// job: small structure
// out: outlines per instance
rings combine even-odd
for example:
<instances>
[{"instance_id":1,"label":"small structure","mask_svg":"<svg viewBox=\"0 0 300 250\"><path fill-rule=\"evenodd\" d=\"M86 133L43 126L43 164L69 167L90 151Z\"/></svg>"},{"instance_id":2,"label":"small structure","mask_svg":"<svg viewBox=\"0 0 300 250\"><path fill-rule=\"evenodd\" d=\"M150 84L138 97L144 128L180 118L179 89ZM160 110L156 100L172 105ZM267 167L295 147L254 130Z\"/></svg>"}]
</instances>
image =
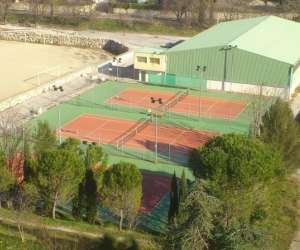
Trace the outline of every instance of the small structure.
<instances>
[{"instance_id":1,"label":"small structure","mask_svg":"<svg viewBox=\"0 0 300 250\"><path fill-rule=\"evenodd\" d=\"M140 81L149 82L149 74L163 75L166 71L166 56L165 52L168 50L164 48L141 48L135 51L134 60L134 68L139 71L139 79Z\"/></svg>"}]
</instances>

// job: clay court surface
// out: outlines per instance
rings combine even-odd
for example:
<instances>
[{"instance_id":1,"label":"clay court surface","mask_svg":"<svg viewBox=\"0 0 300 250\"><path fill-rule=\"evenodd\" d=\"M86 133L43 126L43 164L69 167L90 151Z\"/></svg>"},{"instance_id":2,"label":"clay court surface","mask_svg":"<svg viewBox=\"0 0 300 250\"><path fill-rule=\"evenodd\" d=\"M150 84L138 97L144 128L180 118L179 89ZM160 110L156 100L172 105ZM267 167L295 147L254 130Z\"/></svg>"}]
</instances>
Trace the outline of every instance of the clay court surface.
<instances>
[{"instance_id":1,"label":"clay court surface","mask_svg":"<svg viewBox=\"0 0 300 250\"><path fill-rule=\"evenodd\" d=\"M74 137L83 140L92 141L105 144L114 144L129 130L136 125L137 121L118 119L103 116L89 115L82 115L67 123L61 130L61 135L65 137ZM194 130L174 127L163 125L159 125L157 131L158 152L162 155L166 155L186 158L192 149L196 148L205 143L211 138L216 135L215 133L205 132ZM149 123L146 127L119 146L154 151L155 147L155 140L156 128L153 123Z\"/></svg>"},{"instance_id":2,"label":"clay court surface","mask_svg":"<svg viewBox=\"0 0 300 250\"><path fill-rule=\"evenodd\" d=\"M108 56L106 52L100 50L96 50L57 46L36 44L7 41L0 41L0 53L1 57L0 78L0 85L1 89L0 96L0 101L32 89L36 88L40 82L42 84L63 75L80 69L91 64L101 62L106 60ZM39 72L39 78L36 76Z\"/></svg>"},{"instance_id":3,"label":"clay court surface","mask_svg":"<svg viewBox=\"0 0 300 250\"><path fill-rule=\"evenodd\" d=\"M171 108L171 111L181 113L192 115L201 115L211 117L223 118L232 119L237 117L247 107L247 103L239 100L228 100L219 98L203 96L200 97L191 95L187 95L183 100L179 101L176 105ZM166 102L173 97L176 93L169 92L165 92L148 90L133 88L129 88L108 100L107 103L112 104L133 106L137 107L152 108L156 108L161 104L155 103L151 103L151 97L157 99L161 98L163 102Z\"/></svg>"},{"instance_id":4,"label":"clay court surface","mask_svg":"<svg viewBox=\"0 0 300 250\"><path fill-rule=\"evenodd\" d=\"M171 178L167 176L164 176L147 172L142 172L143 176L143 193L142 202L140 210L140 212L145 213L147 213L151 211L170 190Z\"/></svg>"}]
</instances>

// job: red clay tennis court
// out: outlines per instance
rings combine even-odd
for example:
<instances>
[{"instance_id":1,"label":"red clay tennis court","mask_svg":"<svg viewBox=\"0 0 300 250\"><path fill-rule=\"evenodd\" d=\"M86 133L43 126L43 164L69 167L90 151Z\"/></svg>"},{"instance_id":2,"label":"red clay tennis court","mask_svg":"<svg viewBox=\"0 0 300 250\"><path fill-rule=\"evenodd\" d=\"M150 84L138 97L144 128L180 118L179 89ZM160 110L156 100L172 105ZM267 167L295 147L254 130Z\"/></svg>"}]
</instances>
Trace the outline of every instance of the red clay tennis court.
<instances>
[{"instance_id":1,"label":"red clay tennis court","mask_svg":"<svg viewBox=\"0 0 300 250\"><path fill-rule=\"evenodd\" d=\"M239 116L240 113L244 111L248 104L248 103L243 101L237 100L230 100L212 97L202 96L200 97L191 95L187 95L170 109L173 112L184 113L190 115L197 115L220 118L233 119ZM176 94L172 92L166 92L149 90L134 88L129 88L110 99L108 99L106 103L111 104L124 105L137 107L152 108L156 108L160 105L157 103L151 103L151 97L155 97L156 100L160 98L165 102L172 98Z\"/></svg>"},{"instance_id":2,"label":"red clay tennis court","mask_svg":"<svg viewBox=\"0 0 300 250\"><path fill-rule=\"evenodd\" d=\"M154 174L150 172L146 171L142 171L143 177L143 194L141 208L140 207L140 212L144 213L148 213L159 203L166 193L170 191L171 177Z\"/></svg>"},{"instance_id":3,"label":"red clay tennis court","mask_svg":"<svg viewBox=\"0 0 300 250\"><path fill-rule=\"evenodd\" d=\"M156 134L157 136L157 145L158 153L165 156L180 158L188 156L191 150L200 146L207 142L211 138L216 135L216 133L180 128L164 125L157 125L157 135L156 132L156 126L150 122L145 124L143 128L128 139L121 142L119 146L124 147L154 151L156 142ZM74 137L83 140L105 144L114 144L135 127L140 122L131 120L119 119L103 116L85 114L74 119L63 126L60 131L61 135L65 137Z\"/></svg>"}]
</instances>

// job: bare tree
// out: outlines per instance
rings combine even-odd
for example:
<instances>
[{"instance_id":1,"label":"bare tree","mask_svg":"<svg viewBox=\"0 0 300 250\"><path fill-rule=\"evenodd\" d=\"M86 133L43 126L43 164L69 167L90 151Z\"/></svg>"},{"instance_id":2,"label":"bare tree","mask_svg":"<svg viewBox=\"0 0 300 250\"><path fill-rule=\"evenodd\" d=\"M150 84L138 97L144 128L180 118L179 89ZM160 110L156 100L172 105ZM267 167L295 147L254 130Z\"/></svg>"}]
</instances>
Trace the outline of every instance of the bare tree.
<instances>
[{"instance_id":1,"label":"bare tree","mask_svg":"<svg viewBox=\"0 0 300 250\"><path fill-rule=\"evenodd\" d=\"M300 0L287 0L283 1L280 5L284 10L292 12L296 14L297 16L294 17L294 19L298 19L299 22L300 16Z\"/></svg>"},{"instance_id":2,"label":"bare tree","mask_svg":"<svg viewBox=\"0 0 300 250\"><path fill-rule=\"evenodd\" d=\"M172 10L176 16L176 20L180 23L190 24L194 24L198 25L208 21L212 21L214 17L214 9L215 1L213 0L164 0L163 5L164 9Z\"/></svg>"},{"instance_id":3,"label":"bare tree","mask_svg":"<svg viewBox=\"0 0 300 250\"><path fill-rule=\"evenodd\" d=\"M163 8L171 11L175 13L176 19L179 23L183 23L184 19L188 18L187 17L188 12L190 4L190 0L164 0L163 4Z\"/></svg>"},{"instance_id":4,"label":"bare tree","mask_svg":"<svg viewBox=\"0 0 300 250\"><path fill-rule=\"evenodd\" d=\"M249 1L247 0L224 0L224 7L220 10L223 16L222 20L227 21L238 19L241 18L241 11L248 8Z\"/></svg>"},{"instance_id":5,"label":"bare tree","mask_svg":"<svg viewBox=\"0 0 300 250\"><path fill-rule=\"evenodd\" d=\"M5 25L7 18L9 9L14 2L13 0L0 0L0 12L2 19L2 20Z\"/></svg>"},{"instance_id":6,"label":"bare tree","mask_svg":"<svg viewBox=\"0 0 300 250\"><path fill-rule=\"evenodd\" d=\"M262 83L260 83L257 87L256 91L254 91L253 95L249 95L249 104L251 108L249 109L251 122L250 125L250 136L254 137L258 137L262 133L260 133L262 121L262 118L266 111L269 106L274 103L277 98L280 97L284 97L286 91L274 88L275 89L269 88Z\"/></svg>"},{"instance_id":7,"label":"bare tree","mask_svg":"<svg viewBox=\"0 0 300 250\"><path fill-rule=\"evenodd\" d=\"M260 134L260 128L262 121L262 117L264 113L265 109L264 99L265 99L262 92L262 87L263 89L262 83L259 87L259 93L255 93L254 95L250 97L250 103L251 107L250 112L251 121L250 126L250 136L253 137L258 137Z\"/></svg>"},{"instance_id":8,"label":"bare tree","mask_svg":"<svg viewBox=\"0 0 300 250\"><path fill-rule=\"evenodd\" d=\"M12 110L4 114L0 115L0 149L4 154L8 162L8 166L12 172L13 170L14 172L16 165L17 167L22 160L22 157L19 157L22 150L22 145L24 133L24 127L18 123L19 119L18 113Z\"/></svg>"},{"instance_id":9,"label":"bare tree","mask_svg":"<svg viewBox=\"0 0 300 250\"><path fill-rule=\"evenodd\" d=\"M192 22L194 22L196 24L201 24L205 22L206 22L208 14L208 8L211 3L211 0L194 0L190 3L192 4L190 12L191 12L192 16Z\"/></svg>"}]
</instances>

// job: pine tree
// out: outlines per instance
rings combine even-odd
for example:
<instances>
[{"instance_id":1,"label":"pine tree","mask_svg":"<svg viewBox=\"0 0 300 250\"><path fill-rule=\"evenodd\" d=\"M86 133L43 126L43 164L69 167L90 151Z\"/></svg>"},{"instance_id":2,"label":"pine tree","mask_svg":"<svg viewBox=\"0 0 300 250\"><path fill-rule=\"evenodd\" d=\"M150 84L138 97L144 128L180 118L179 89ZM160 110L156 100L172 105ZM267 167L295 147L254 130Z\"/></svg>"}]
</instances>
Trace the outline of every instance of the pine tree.
<instances>
[{"instance_id":1,"label":"pine tree","mask_svg":"<svg viewBox=\"0 0 300 250\"><path fill-rule=\"evenodd\" d=\"M29 181L33 174L33 172L30 165L31 158L31 154L32 154L30 150L29 141L28 143L28 138L24 136L23 149L24 160L23 167L24 181L27 182Z\"/></svg>"},{"instance_id":2,"label":"pine tree","mask_svg":"<svg viewBox=\"0 0 300 250\"><path fill-rule=\"evenodd\" d=\"M89 168L86 172L85 181L85 192L86 202L85 206L86 210L86 218L87 222L91 223L92 225L95 221L97 216L97 185L96 180L95 180L93 171L90 169Z\"/></svg>"},{"instance_id":3,"label":"pine tree","mask_svg":"<svg viewBox=\"0 0 300 250\"><path fill-rule=\"evenodd\" d=\"M73 197L72 206L72 215L77 219L82 219L85 212L85 203L86 197L85 199L84 181L78 185L78 192L74 198Z\"/></svg>"},{"instance_id":4,"label":"pine tree","mask_svg":"<svg viewBox=\"0 0 300 250\"><path fill-rule=\"evenodd\" d=\"M280 99L278 99L269 109L266 113L262 118L261 132L260 139L264 142L272 145L282 153L283 157L285 163L288 168L293 169L299 165L300 159L300 129L299 125L294 118L294 116L290 107L289 103L285 102Z\"/></svg>"},{"instance_id":5,"label":"pine tree","mask_svg":"<svg viewBox=\"0 0 300 250\"><path fill-rule=\"evenodd\" d=\"M179 208L179 200L178 191L177 178L175 172L174 173L171 182L170 200L170 204L168 216L168 220L170 224L171 224L175 223L177 214L178 214Z\"/></svg>"},{"instance_id":6,"label":"pine tree","mask_svg":"<svg viewBox=\"0 0 300 250\"><path fill-rule=\"evenodd\" d=\"M129 224L129 226L133 224L133 222L137 215L141 205L142 191L142 176L140 171L134 164L126 162L121 162L114 164L107 170L105 172L103 180L104 180L103 191L105 197L106 197L103 201L105 207L109 208L115 215L119 217L119 229L121 232L125 219Z\"/></svg>"},{"instance_id":7,"label":"pine tree","mask_svg":"<svg viewBox=\"0 0 300 250\"><path fill-rule=\"evenodd\" d=\"M180 203L184 202L184 201L187 196L188 191L188 187L187 180L185 174L185 170L182 171L182 172L180 184L179 197L179 199Z\"/></svg>"}]
</instances>

